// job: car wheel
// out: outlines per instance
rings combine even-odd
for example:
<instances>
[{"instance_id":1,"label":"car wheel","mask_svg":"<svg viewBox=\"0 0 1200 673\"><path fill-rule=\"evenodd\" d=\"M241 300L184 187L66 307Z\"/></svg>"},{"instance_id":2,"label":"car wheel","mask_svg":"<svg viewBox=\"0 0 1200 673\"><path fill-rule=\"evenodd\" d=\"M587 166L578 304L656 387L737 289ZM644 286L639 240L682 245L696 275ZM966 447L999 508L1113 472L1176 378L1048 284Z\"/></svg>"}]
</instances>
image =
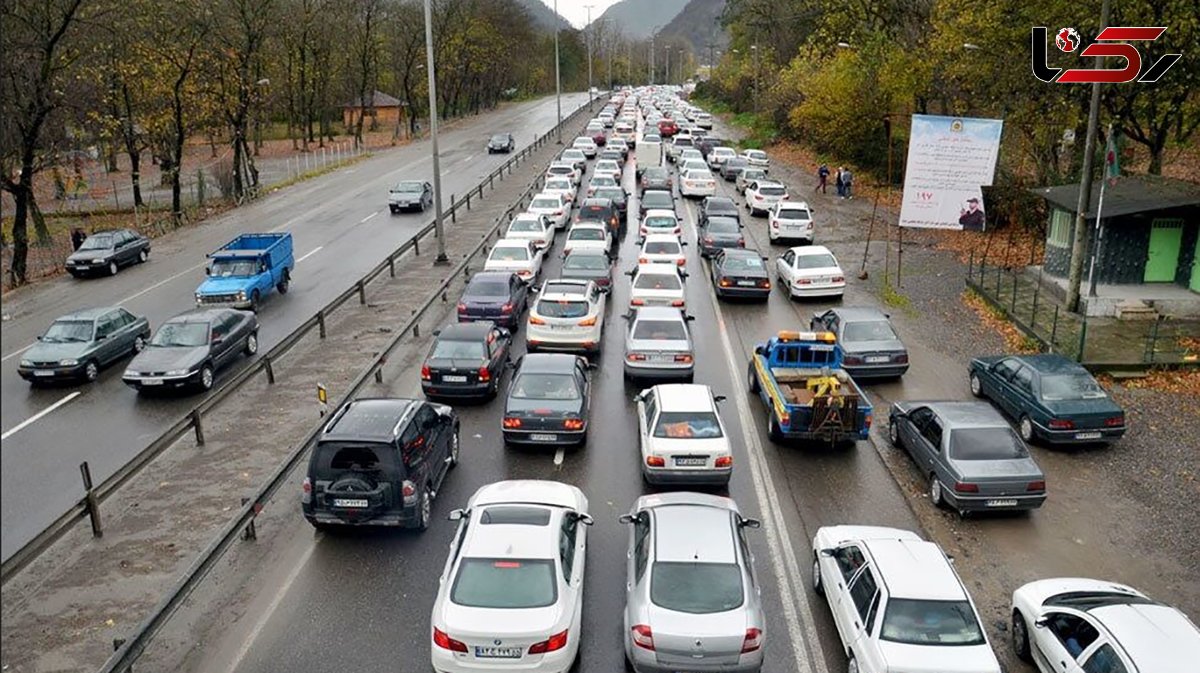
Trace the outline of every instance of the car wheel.
<instances>
[{"instance_id":1,"label":"car wheel","mask_svg":"<svg viewBox=\"0 0 1200 673\"><path fill-rule=\"evenodd\" d=\"M1034 431L1031 419L1027 416L1021 416L1018 426L1021 439L1027 443L1032 443L1034 439Z\"/></svg>"},{"instance_id":2,"label":"car wheel","mask_svg":"<svg viewBox=\"0 0 1200 673\"><path fill-rule=\"evenodd\" d=\"M118 273L119 269L117 262L114 260L109 262L108 268L108 272L110 276L114 276Z\"/></svg>"},{"instance_id":3,"label":"car wheel","mask_svg":"<svg viewBox=\"0 0 1200 673\"><path fill-rule=\"evenodd\" d=\"M783 432L773 412L769 408L767 412L769 423L769 436L772 441L778 443L782 441L784 437Z\"/></svg>"},{"instance_id":4,"label":"car wheel","mask_svg":"<svg viewBox=\"0 0 1200 673\"><path fill-rule=\"evenodd\" d=\"M1028 662L1032 662L1029 639L1028 628L1023 616L1018 610L1014 610L1012 616L1012 642L1014 653L1023 661Z\"/></svg>"},{"instance_id":5,"label":"car wheel","mask_svg":"<svg viewBox=\"0 0 1200 673\"><path fill-rule=\"evenodd\" d=\"M389 207L390 213L393 215L398 214L399 210L398 208L394 207Z\"/></svg>"},{"instance_id":6,"label":"car wheel","mask_svg":"<svg viewBox=\"0 0 1200 673\"><path fill-rule=\"evenodd\" d=\"M974 397L983 397L981 382L976 373L971 373L969 379L970 390Z\"/></svg>"},{"instance_id":7,"label":"car wheel","mask_svg":"<svg viewBox=\"0 0 1200 673\"><path fill-rule=\"evenodd\" d=\"M450 461L449 466L451 469L457 466L459 461L460 443L460 429L458 425L455 425L453 434L451 439L450 454Z\"/></svg>"},{"instance_id":8,"label":"car wheel","mask_svg":"<svg viewBox=\"0 0 1200 673\"><path fill-rule=\"evenodd\" d=\"M859 668L856 660L851 653L847 666L848 673L859 673Z\"/></svg>"},{"instance_id":9,"label":"car wheel","mask_svg":"<svg viewBox=\"0 0 1200 673\"><path fill-rule=\"evenodd\" d=\"M755 395L759 394L761 389L760 386L753 363L748 366L747 380L748 378L748 388L750 393Z\"/></svg>"},{"instance_id":10,"label":"car wheel","mask_svg":"<svg viewBox=\"0 0 1200 673\"><path fill-rule=\"evenodd\" d=\"M898 421L892 418L889 422L889 439L892 445L897 448L901 448L902 446L900 435L898 431Z\"/></svg>"},{"instance_id":11,"label":"car wheel","mask_svg":"<svg viewBox=\"0 0 1200 673\"><path fill-rule=\"evenodd\" d=\"M143 351L145 347L145 338L139 334L134 340L132 350L134 355L135 355Z\"/></svg>"},{"instance_id":12,"label":"car wheel","mask_svg":"<svg viewBox=\"0 0 1200 673\"><path fill-rule=\"evenodd\" d=\"M290 272L285 269L281 279L276 288L280 294L285 294L288 292L290 283Z\"/></svg>"},{"instance_id":13,"label":"car wheel","mask_svg":"<svg viewBox=\"0 0 1200 673\"><path fill-rule=\"evenodd\" d=\"M244 353L248 356L252 356L256 354L258 349L257 333L251 333L247 338L244 349Z\"/></svg>"},{"instance_id":14,"label":"car wheel","mask_svg":"<svg viewBox=\"0 0 1200 673\"><path fill-rule=\"evenodd\" d=\"M823 584L820 571L819 559L815 553L814 556L812 570L813 574L812 585L814 592L821 596L825 595Z\"/></svg>"},{"instance_id":15,"label":"car wheel","mask_svg":"<svg viewBox=\"0 0 1200 673\"><path fill-rule=\"evenodd\" d=\"M255 313L259 312L260 306L261 298L260 294L258 290L253 290L250 301L250 310Z\"/></svg>"},{"instance_id":16,"label":"car wheel","mask_svg":"<svg viewBox=\"0 0 1200 673\"><path fill-rule=\"evenodd\" d=\"M98 378L99 370L98 364L94 361L89 360L85 365L84 370L84 379L88 382L93 382Z\"/></svg>"},{"instance_id":17,"label":"car wheel","mask_svg":"<svg viewBox=\"0 0 1200 673\"><path fill-rule=\"evenodd\" d=\"M931 502L934 506L939 508L944 505L944 500L942 490L942 485L935 473L931 473L930 478L929 495Z\"/></svg>"},{"instance_id":18,"label":"car wheel","mask_svg":"<svg viewBox=\"0 0 1200 673\"><path fill-rule=\"evenodd\" d=\"M214 372L212 367L210 364L206 364L201 367L199 378L199 386L202 391L207 391L212 389L214 381Z\"/></svg>"},{"instance_id":19,"label":"car wheel","mask_svg":"<svg viewBox=\"0 0 1200 673\"><path fill-rule=\"evenodd\" d=\"M139 263L145 263L148 259L148 252L144 249L138 252L138 259Z\"/></svg>"},{"instance_id":20,"label":"car wheel","mask_svg":"<svg viewBox=\"0 0 1200 673\"><path fill-rule=\"evenodd\" d=\"M422 531L428 530L431 518L431 502L429 498L429 488L427 487L422 489L418 505L418 518L416 526L417 530Z\"/></svg>"}]
</instances>

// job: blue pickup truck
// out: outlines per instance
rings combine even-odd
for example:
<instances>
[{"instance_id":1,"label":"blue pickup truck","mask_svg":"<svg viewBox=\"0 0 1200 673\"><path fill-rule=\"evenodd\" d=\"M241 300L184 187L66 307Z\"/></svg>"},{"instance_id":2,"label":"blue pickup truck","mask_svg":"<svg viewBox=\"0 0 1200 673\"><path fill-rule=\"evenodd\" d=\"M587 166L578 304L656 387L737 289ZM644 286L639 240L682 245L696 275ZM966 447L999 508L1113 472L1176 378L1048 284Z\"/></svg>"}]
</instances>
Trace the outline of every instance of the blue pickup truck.
<instances>
[{"instance_id":1,"label":"blue pickup truck","mask_svg":"<svg viewBox=\"0 0 1200 673\"><path fill-rule=\"evenodd\" d=\"M195 299L198 307L224 306L257 311L262 301L274 288L282 294L288 291L291 273L295 264L292 235L287 233L242 234L209 255L209 262L206 268L206 278L195 291Z\"/></svg>"},{"instance_id":2,"label":"blue pickup truck","mask_svg":"<svg viewBox=\"0 0 1200 673\"><path fill-rule=\"evenodd\" d=\"M781 331L767 342L757 345L749 363L748 378L750 392L760 397L766 407L771 441L779 442L787 438L828 442L833 444L851 442L868 438L873 410L868 398L842 367L843 353L832 332L811 332Z\"/></svg>"}]
</instances>

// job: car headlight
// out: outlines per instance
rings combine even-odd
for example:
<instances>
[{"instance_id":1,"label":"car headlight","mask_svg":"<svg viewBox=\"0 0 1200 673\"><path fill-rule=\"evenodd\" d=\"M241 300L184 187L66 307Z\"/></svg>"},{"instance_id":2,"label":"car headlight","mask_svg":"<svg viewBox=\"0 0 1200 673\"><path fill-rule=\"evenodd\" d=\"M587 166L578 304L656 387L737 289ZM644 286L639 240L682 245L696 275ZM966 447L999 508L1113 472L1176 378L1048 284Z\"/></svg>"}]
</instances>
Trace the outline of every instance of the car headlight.
<instances>
[{"instance_id":1,"label":"car headlight","mask_svg":"<svg viewBox=\"0 0 1200 673\"><path fill-rule=\"evenodd\" d=\"M167 372L167 376L180 376L188 374L188 370L179 369L177 370L171 370Z\"/></svg>"},{"instance_id":2,"label":"car headlight","mask_svg":"<svg viewBox=\"0 0 1200 673\"><path fill-rule=\"evenodd\" d=\"M74 366L78 364L78 359L63 359L59 361L59 365L64 366Z\"/></svg>"},{"instance_id":3,"label":"car headlight","mask_svg":"<svg viewBox=\"0 0 1200 673\"><path fill-rule=\"evenodd\" d=\"M27 359L24 359L20 360L19 366L24 367L32 367L34 366L32 361Z\"/></svg>"},{"instance_id":4,"label":"car headlight","mask_svg":"<svg viewBox=\"0 0 1200 673\"><path fill-rule=\"evenodd\" d=\"M244 290L243 291L239 291L237 295L239 301L243 301L247 299L246 294Z\"/></svg>"}]
</instances>

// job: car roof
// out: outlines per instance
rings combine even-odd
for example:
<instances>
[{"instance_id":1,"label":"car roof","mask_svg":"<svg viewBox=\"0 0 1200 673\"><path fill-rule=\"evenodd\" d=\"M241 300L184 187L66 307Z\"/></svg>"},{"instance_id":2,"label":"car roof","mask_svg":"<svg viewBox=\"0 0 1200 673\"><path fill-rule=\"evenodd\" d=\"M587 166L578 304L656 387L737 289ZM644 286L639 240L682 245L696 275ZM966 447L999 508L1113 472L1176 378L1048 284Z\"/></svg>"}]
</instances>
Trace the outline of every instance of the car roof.
<instances>
[{"instance_id":1,"label":"car roof","mask_svg":"<svg viewBox=\"0 0 1200 673\"><path fill-rule=\"evenodd\" d=\"M722 248L721 252L724 256L729 257L760 258L762 257L761 253L756 250L741 248Z\"/></svg>"},{"instance_id":2,"label":"car roof","mask_svg":"<svg viewBox=\"0 0 1200 673\"><path fill-rule=\"evenodd\" d=\"M525 373L570 373L574 371L578 356L564 353L531 353L522 357L518 372Z\"/></svg>"},{"instance_id":3,"label":"car roof","mask_svg":"<svg viewBox=\"0 0 1200 673\"><path fill-rule=\"evenodd\" d=\"M1033 355L1019 355L1014 357L1034 370L1044 374L1063 374L1085 372L1087 370L1077 363L1063 356L1056 354L1035 354Z\"/></svg>"},{"instance_id":4,"label":"car roof","mask_svg":"<svg viewBox=\"0 0 1200 673\"><path fill-rule=\"evenodd\" d=\"M669 217L673 219L678 219L675 211L667 209L656 208L652 209L648 209L643 218L660 217Z\"/></svg>"},{"instance_id":5,"label":"car roof","mask_svg":"<svg viewBox=\"0 0 1200 673\"><path fill-rule=\"evenodd\" d=\"M846 322L884 320L888 320L888 316L880 309L872 307L838 307L828 310L838 316L841 321Z\"/></svg>"},{"instance_id":6,"label":"car roof","mask_svg":"<svg viewBox=\"0 0 1200 673\"><path fill-rule=\"evenodd\" d=\"M554 199L562 202L563 198L562 194L558 192L547 192L543 191L534 195L533 199L544 198Z\"/></svg>"},{"instance_id":7,"label":"car roof","mask_svg":"<svg viewBox=\"0 0 1200 673\"><path fill-rule=\"evenodd\" d=\"M492 483L479 488L470 499L471 506L476 507L486 505L507 503L544 504L553 506L575 508L580 494L576 487L556 481L527 479L529 480L506 480Z\"/></svg>"},{"instance_id":8,"label":"car roof","mask_svg":"<svg viewBox=\"0 0 1200 673\"><path fill-rule=\"evenodd\" d=\"M512 220L533 220L541 222L545 221L546 216L542 214L527 212L522 212L514 216Z\"/></svg>"},{"instance_id":9,"label":"car roof","mask_svg":"<svg viewBox=\"0 0 1200 673\"><path fill-rule=\"evenodd\" d=\"M655 274L681 276L680 270L676 264L670 263L651 263L638 264L637 271L638 274Z\"/></svg>"},{"instance_id":10,"label":"car roof","mask_svg":"<svg viewBox=\"0 0 1200 673\"><path fill-rule=\"evenodd\" d=\"M574 230L578 228L585 228L590 229L594 228L603 229L607 232L608 226L601 222L593 220L582 220L572 224L569 230ZM571 233L568 230L568 235Z\"/></svg>"},{"instance_id":11,"label":"car roof","mask_svg":"<svg viewBox=\"0 0 1200 673\"><path fill-rule=\"evenodd\" d=\"M892 538L861 541L863 546L870 552L877 578L887 585L890 598L908 598L932 600L962 600L967 598L965 590L956 576L950 563L938 545L930 541Z\"/></svg>"},{"instance_id":12,"label":"car roof","mask_svg":"<svg viewBox=\"0 0 1200 673\"><path fill-rule=\"evenodd\" d=\"M478 271L473 274L468 285L476 280L487 281L509 281L516 274L506 271Z\"/></svg>"},{"instance_id":13,"label":"car roof","mask_svg":"<svg viewBox=\"0 0 1200 673\"><path fill-rule=\"evenodd\" d=\"M684 314L677 308L664 306L644 306L635 308L634 321L641 320L658 320L680 322L685 322Z\"/></svg>"},{"instance_id":14,"label":"car roof","mask_svg":"<svg viewBox=\"0 0 1200 673\"><path fill-rule=\"evenodd\" d=\"M766 180L754 180L755 184L759 187L777 187L784 188L785 186L781 183L776 181Z\"/></svg>"},{"instance_id":15,"label":"car roof","mask_svg":"<svg viewBox=\"0 0 1200 673\"><path fill-rule=\"evenodd\" d=\"M404 398L361 398L352 401L342 408L325 427L321 440L356 440L391 441L398 431L399 426L419 405L420 401Z\"/></svg>"},{"instance_id":16,"label":"car roof","mask_svg":"<svg viewBox=\"0 0 1200 673\"><path fill-rule=\"evenodd\" d=\"M437 336L438 340L457 340L461 341L472 340L480 341L486 338L495 326L493 321L478 321L476 322L454 323L442 328Z\"/></svg>"},{"instance_id":17,"label":"car roof","mask_svg":"<svg viewBox=\"0 0 1200 673\"><path fill-rule=\"evenodd\" d=\"M926 406L933 410L947 425L948 429L984 428L997 427L1010 428L1006 420L988 401L932 401L930 402L911 402L909 408L920 406Z\"/></svg>"},{"instance_id":18,"label":"car roof","mask_svg":"<svg viewBox=\"0 0 1200 673\"><path fill-rule=\"evenodd\" d=\"M673 234L649 233L644 238L644 244L652 241L661 242L671 242L680 243L679 238Z\"/></svg>"},{"instance_id":19,"label":"car roof","mask_svg":"<svg viewBox=\"0 0 1200 673\"><path fill-rule=\"evenodd\" d=\"M591 281L574 279L556 279L554 280L548 280L543 283L541 293L543 296L547 294L585 295Z\"/></svg>"},{"instance_id":20,"label":"car roof","mask_svg":"<svg viewBox=\"0 0 1200 673\"><path fill-rule=\"evenodd\" d=\"M590 206L594 206L608 208L612 208L612 200L607 198L594 197L590 197L583 200L580 205L581 208Z\"/></svg>"},{"instance_id":21,"label":"car roof","mask_svg":"<svg viewBox=\"0 0 1200 673\"><path fill-rule=\"evenodd\" d=\"M559 529L562 512L550 509L550 521L547 526L507 523L468 526L468 537L464 545L462 556L468 558L500 559L511 558L552 559L558 555Z\"/></svg>"},{"instance_id":22,"label":"car roof","mask_svg":"<svg viewBox=\"0 0 1200 673\"><path fill-rule=\"evenodd\" d=\"M819 245L814 245L810 246L800 246L791 249L798 255L811 255L828 254L832 255L832 253L827 247Z\"/></svg>"},{"instance_id":23,"label":"car roof","mask_svg":"<svg viewBox=\"0 0 1200 673\"><path fill-rule=\"evenodd\" d=\"M164 322L181 323L208 323L224 314L231 309L219 308L199 308L184 312L170 318Z\"/></svg>"},{"instance_id":24,"label":"car roof","mask_svg":"<svg viewBox=\"0 0 1200 673\"><path fill-rule=\"evenodd\" d=\"M74 320L78 321L87 320L94 320L118 308L114 306L108 307L96 307L80 309L76 311L58 317L55 321L66 320Z\"/></svg>"},{"instance_id":25,"label":"car roof","mask_svg":"<svg viewBox=\"0 0 1200 673\"><path fill-rule=\"evenodd\" d=\"M715 205L730 206L737 207L732 198L712 196L714 197L707 197L703 205L706 209L711 206Z\"/></svg>"},{"instance_id":26,"label":"car roof","mask_svg":"<svg viewBox=\"0 0 1200 673\"><path fill-rule=\"evenodd\" d=\"M731 517L728 509L698 503L692 504L678 503L653 508L655 523L655 560L668 562L705 563L737 563ZM725 533L717 533L723 528Z\"/></svg>"},{"instance_id":27,"label":"car roof","mask_svg":"<svg viewBox=\"0 0 1200 673\"><path fill-rule=\"evenodd\" d=\"M801 209L810 210L810 209L806 201L781 201L775 205L781 210L796 209ZM760 168L755 170L761 170ZM766 184L765 182L760 184Z\"/></svg>"},{"instance_id":28,"label":"car roof","mask_svg":"<svg viewBox=\"0 0 1200 673\"><path fill-rule=\"evenodd\" d=\"M528 248L532 243L526 239L515 239L503 238L496 241L493 245L493 249L501 247L514 247Z\"/></svg>"},{"instance_id":29,"label":"car roof","mask_svg":"<svg viewBox=\"0 0 1200 673\"><path fill-rule=\"evenodd\" d=\"M1173 607L1152 603L1137 604L1115 604L1088 611L1099 620L1127 653L1140 671L1159 673L1182 673L1194 671L1197 657L1200 657L1200 630L1181 612Z\"/></svg>"},{"instance_id":30,"label":"car roof","mask_svg":"<svg viewBox=\"0 0 1200 673\"><path fill-rule=\"evenodd\" d=\"M709 386L700 384L664 384L655 386L659 409L663 411L700 411L715 410L712 393Z\"/></svg>"}]
</instances>

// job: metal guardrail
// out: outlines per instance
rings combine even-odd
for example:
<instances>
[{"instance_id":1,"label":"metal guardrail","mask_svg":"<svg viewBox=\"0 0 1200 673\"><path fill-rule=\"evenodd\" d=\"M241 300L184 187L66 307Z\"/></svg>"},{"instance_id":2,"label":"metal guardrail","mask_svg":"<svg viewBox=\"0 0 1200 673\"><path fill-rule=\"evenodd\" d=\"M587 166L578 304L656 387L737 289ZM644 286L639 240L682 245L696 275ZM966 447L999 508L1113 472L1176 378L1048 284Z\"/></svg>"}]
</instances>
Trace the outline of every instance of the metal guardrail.
<instances>
[{"instance_id":1,"label":"metal guardrail","mask_svg":"<svg viewBox=\"0 0 1200 673\"><path fill-rule=\"evenodd\" d=\"M269 383L274 384L274 364L315 328L319 330L319 337L325 338L327 317L356 295L361 305L366 303L365 287L387 271L394 278L396 260L411 251L419 256L421 239L434 233L435 221L431 220L411 238L391 253L370 271L291 332L271 349L242 369L175 422L116 472L93 488L86 486L87 492L78 502L0 565L0 584L7 582L82 518L92 515L94 532L100 535L97 506L116 491L166 449L190 431L194 431L197 443L204 445L203 418L206 413L242 387L259 373L265 372ZM463 197L455 201L452 194L450 203L443 213L443 217L455 222L459 208L470 209L472 198L482 198L485 185L492 186L497 178L503 180L505 171L511 174L514 167L551 141L560 128L556 125L493 171ZM586 103L562 120L562 126L568 126L589 107ZM431 303L432 299L411 320L418 320ZM452 273L439 289L439 295L453 278ZM382 362L377 359L369 373L373 373ZM398 343L398 339L384 351L384 356ZM408 330L400 330L401 337Z\"/></svg>"}]
</instances>

